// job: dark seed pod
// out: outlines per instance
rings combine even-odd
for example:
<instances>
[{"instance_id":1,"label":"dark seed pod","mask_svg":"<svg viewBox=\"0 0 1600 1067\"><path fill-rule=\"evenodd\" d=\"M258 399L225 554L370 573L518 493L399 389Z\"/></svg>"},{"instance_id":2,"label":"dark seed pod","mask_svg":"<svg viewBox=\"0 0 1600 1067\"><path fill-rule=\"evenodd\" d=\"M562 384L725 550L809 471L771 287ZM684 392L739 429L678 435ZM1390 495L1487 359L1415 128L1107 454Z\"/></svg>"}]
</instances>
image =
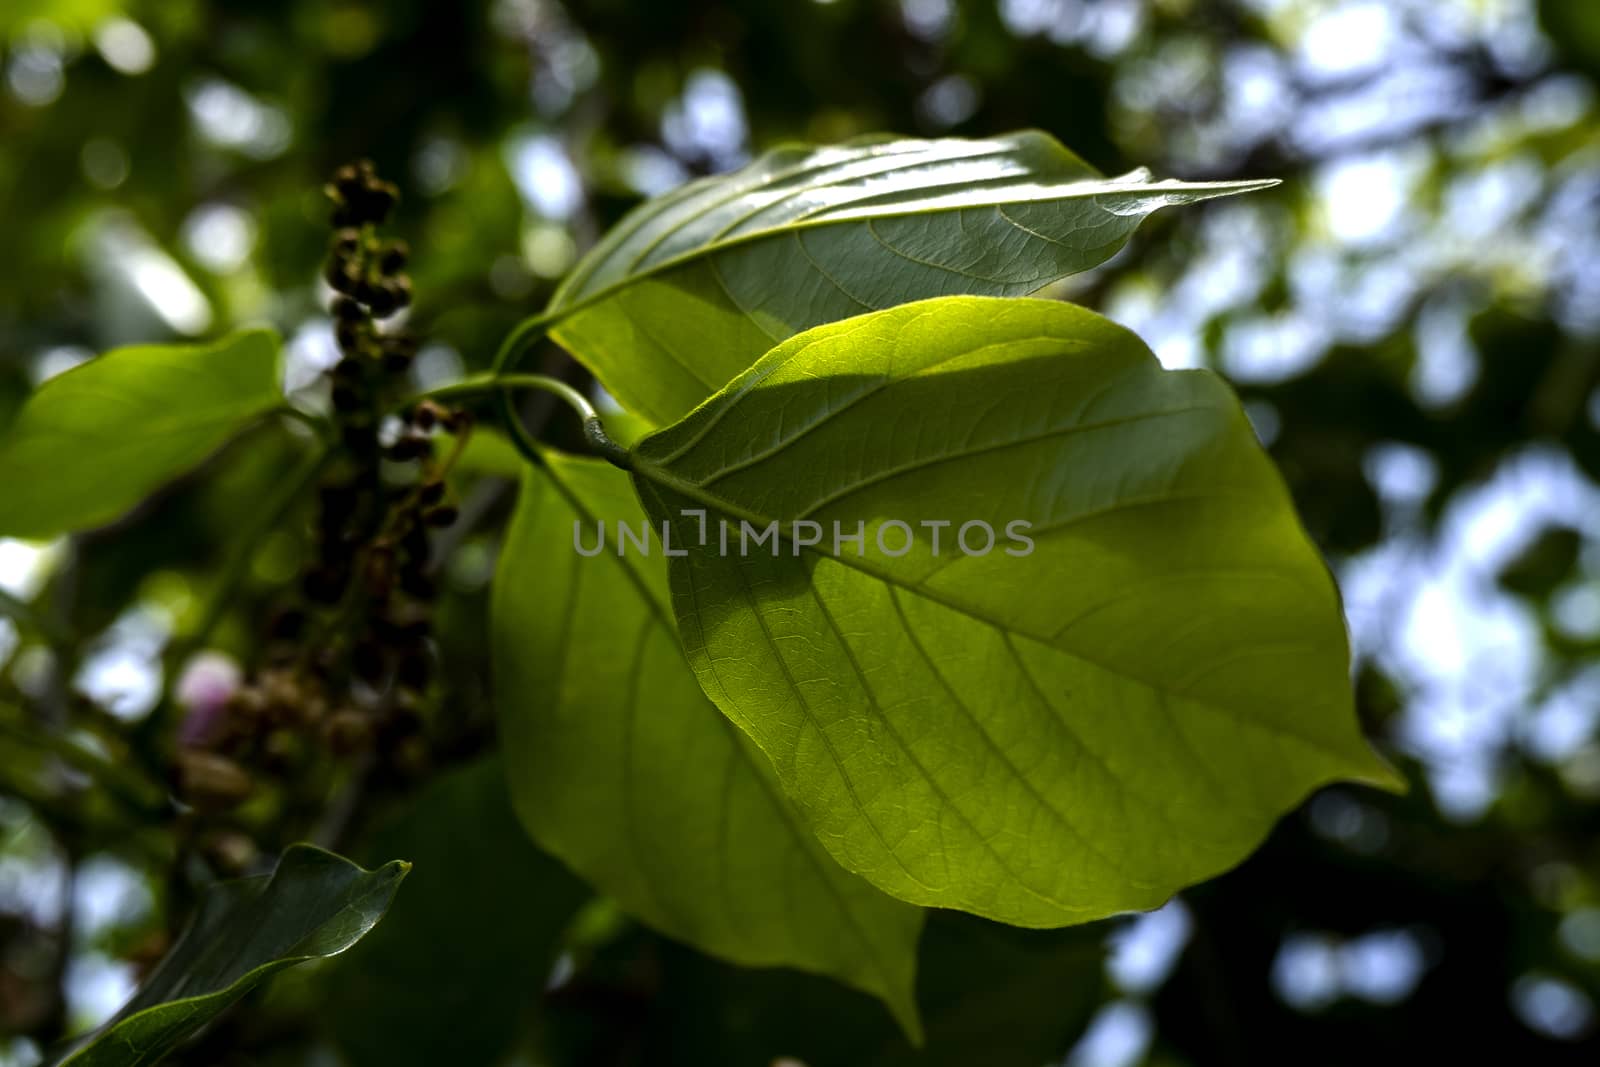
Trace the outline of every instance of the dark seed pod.
<instances>
[{"instance_id":1,"label":"dark seed pod","mask_svg":"<svg viewBox=\"0 0 1600 1067\"><path fill-rule=\"evenodd\" d=\"M404 274L397 274L386 282L387 287L393 292L397 309L409 307L413 301L413 286L410 277Z\"/></svg>"},{"instance_id":2,"label":"dark seed pod","mask_svg":"<svg viewBox=\"0 0 1600 1067\"><path fill-rule=\"evenodd\" d=\"M236 806L249 796L253 788L253 782L248 772L234 760L214 753L192 749L183 749L178 752L176 766L178 789L183 798L198 807L215 810L223 810Z\"/></svg>"},{"instance_id":3,"label":"dark seed pod","mask_svg":"<svg viewBox=\"0 0 1600 1067\"><path fill-rule=\"evenodd\" d=\"M374 618L371 623L373 632L378 640L389 646L395 646L403 641L403 635L398 624L390 618L381 615Z\"/></svg>"},{"instance_id":4,"label":"dark seed pod","mask_svg":"<svg viewBox=\"0 0 1600 1067\"><path fill-rule=\"evenodd\" d=\"M384 246L380 256L379 265L380 271L387 275L397 274L404 269L409 258L409 246L403 241L393 241Z\"/></svg>"},{"instance_id":5,"label":"dark seed pod","mask_svg":"<svg viewBox=\"0 0 1600 1067\"><path fill-rule=\"evenodd\" d=\"M334 300L330 308L331 313L335 319L341 321L360 322L365 321L367 316L360 304L346 296L340 296Z\"/></svg>"},{"instance_id":6,"label":"dark seed pod","mask_svg":"<svg viewBox=\"0 0 1600 1067\"><path fill-rule=\"evenodd\" d=\"M388 450L387 457L397 462L405 462L430 457L433 452L433 444L427 437L414 435L406 435L398 439Z\"/></svg>"},{"instance_id":7,"label":"dark seed pod","mask_svg":"<svg viewBox=\"0 0 1600 1067\"><path fill-rule=\"evenodd\" d=\"M298 726L313 726L319 723L328 715L329 706L326 698L319 693L307 697L296 708L297 714L294 721Z\"/></svg>"},{"instance_id":8,"label":"dark seed pod","mask_svg":"<svg viewBox=\"0 0 1600 1067\"><path fill-rule=\"evenodd\" d=\"M417 339L409 333L399 332L385 335L382 342L385 352L392 352L410 357L415 356L419 347Z\"/></svg>"},{"instance_id":9,"label":"dark seed pod","mask_svg":"<svg viewBox=\"0 0 1600 1067\"><path fill-rule=\"evenodd\" d=\"M384 648L378 642L371 639L363 639L354 646L351 653L351 667L357 677L370 684L376 684L381 681L387 671L387 659Z\"/></svg>"},{"instance_id":10,"label":"dark seed pod","mask_svg":"<svg viewBox=\"0 0 1600 1067\"><path fill-rule=\"evenodd\" d=\"M397 334L384 337L382 341L382 361L384 371L390 374L403 374L409 369L416 355L417 347L415 340L407 335Z\"/></svg>"},{"instance_id":11,"label":"dark seed pod","mask_svg":"<svg viewBox=\"0 0 1600 1067\"><path fill-rule=\"evenodd\" d=\"M428 687L432 675L432 664L425 649L419 648L407 652L398 659L396 670L396 684L419 694Z\"/></svg>"},{"instance_id":12,"label":"dark seed pod","mask_svg":"<svg viewBox=\"0 0 1600 1067\"><path fill-rule=\"evenodd\" d=\"M308 600L321 604L333 604L339 600L348 582L348 573L338 568L321 566L310 571L302 580L302 589Z\"/></svg>"},{"instance_id":13,"label":"dark seed pod","mask_svg":"<svg viewBox=\"0 0 1600 1067\"><path fill-rule=\"evenodd\" d=\"M353 164L342 165L334 173L332 179L332 187L339 196L347 200L354 198L362 191L372 171L370 163L364 160Z\"/></svg>"},{"instance_id":14,"label":"dark seed pod","mask_svg":"<svg viewBox=\"0 0 1600 1067\"><path fill-rule=\"evenodd\" d=\"M343 259L348 259L359 253L361 246L361 235L358 229L351 227L337 229L334 233L330 247L333 254Z\"/></svg>"},{"instance_id":15,"label":"dark seed pod","mask_svg":"<svg viewBox=\"0 0 1600 1067\"><path fill-rule=\"evenodd\" d=\"M439 422L440 410L438 406L430 401L424 401L411 410L408 417L411 423L418 428L425 431L430 430Z\"/></svg>"},{"instance_id":16,"label":"dark seed pod","mask_svg":"<svg viewBox=\"0 0 1600 1067\"><path fill-rule=\"evenodd\" d=\"M354 513L359 503L360 492L356 487L344 484L323 485L319 490L319 501L323 520L335 524L342 522Z\"/></svg>"},{"instance_id":17,"label":"dark seed pod","mask_svg":"<svg viewBox=\"0 0 1600 1067\"><path fill-rule=\"evenodd\" d=\"M352 707L344 707L333 713L322 726L322 736L325 743L334 754L345 755L362 750L371 743L373 734L372 722L367 715Z\"/></svg>"},{"instance_id":18,"label":"dark seed pod","mask_svg":"<svg viewBox=\"0 0 1600 1067\"><path fill-rule=\"evenodd\" d=\"M425 506L429 506L439 503L445 495L446 487L443 481L429 481L420 486L418 492L418 501Z\"/></svg>"},{"instance_id":19,"label":"dark seed pod","mask_svg":"<svg viewBox=\"0 0 1600 1067\"><path fill-rule=\"evenodd\" d=\"M423 519L426 524L437 528L449 527L459 519L459 510L455 505L444 504L430 509L424 513Z\"/></svg>"},{"instance_id":20,"label":"dark seed pod","mask_svg":"<svg viewBox=\"0 0 1600 1067\"><path fill-rule=\"evenodd\" d=\"M240 724L254 723L261 720L267 715L268 707L266 698L257 686L247 685L236 691L230 698L226 706L229 718Z\"/></svg>"},{"instance_id":21,"label":"dark seed pod","mask_svg":"<svg viewBox=\"0 0 1600 1067\"><path fill-rule=\"evenodd\" d=\"M360 543L357 538L341 532L326 534L319 542L318 549L319 558L327 568L347 569L354 560Z\"/></svg>"},{"instance_id":22,"label":"dark seed pod","mask_svg":"<svg viewBox=\"0 0 1600 1067\"><path fill-rule=\"evenodd\" d=\"M337 321L334 326L335 339L338 347L348 358L359 355L363 348L363 343L371 327L364 321Z\"/></svg>"},{"instance_id":23,"label":"dark seed pod","mask_svg":"<svg viewBox=\"0 0 1600 1067\"><path fill-rule=\"evenodd\" d=\"M387 748L391 748L407 739L416 737L422 733L424 724L414 708L406 704L397 704L379 724L378 733L380 744Z\"/></svg>"},{"instance_id":24,"label":"dark seed pod","mask_svg":"<svg viewBox=\"0 0 1600 1067\"><path fill-rule=\"evenodd\" d=\"M368 183L363 191L361 202L370 222L379 223L386 221L399 199L399 191L395 185L386 181L376 180Z\"/></svg>"},{"instance_id":25,"label":"dark seed pod","mask_svg":"<svg viewBox=\"0 0 1600 1067\"><path fill-rule=\"evenodd\" d=\"M312 656L307 666L308 674L326 684L334 676L339 665L338 649L334 646L330 645L318 649Z\"/></svg>"},{"instance_id":26,"label":"dark seed pod","mask_svg":"<svg viewBox=\"0 0 1600 1067\"><path fill-rule=\"evenodd\" d=\"M304 631L307 619L304 611L297 608L290 608L278 612L269 623L268 630L269 639L277 641L293 641L298 639Z\"/></svg>"},{"instance_id":27,"label":"dark seed pod","mask_svg":"<svg viewBox=\"0 0 1600 1067\"><path fill-rule=\"evenodd\" d=\"M400 588L407 594L419 600L430 601L436 598L438 594L437 584L424 570L414 567L407 567L400 572L399 579Z\"/></svg>"},{"instance_id":28,"label":"dark seed pod","mask_svg":"<svg viewBox=\"0 0 1600 1067\"><path fill-rule=\"evenodd\" d=\"M369 424L347 423L341 427L341 438L346 447L358 455L368 456L377 452L379 445L378 436L375 428Z\"/></svg>"},{"instance_id":29,"label":"dark seed pod","mask_svg":"<svg viewBox=\"0 0 1600 1067\"><path fill-rule=\"evenodd\" d=\"M426 530L421 526L411 526L402 537L400 544L401 556L412 564L420 566L428 563L431 553L431 544Z\"/></svg>"},{"instance_id":30,"label":"dark seed pod","mask_svg":"<svg viewBox=\"0 0 1600 1067\"><path fill-rule=\"evenodd\" d=\"M302 762L306 746L304 741L296 731L291 729L278 729L268 735L262 747L259 762L264 770L277 775L285 775Z\"/></svg>"},{"instance_id":31,"label":"dark seed pod","mask_svg":"<svg viewBox=\"0 0 1600 1067\"><path fill-rule=\"evenodd\" d=\"M365 286L358 295L368 306L375 317L384 318L394 313L401 306L398 291L388 279L376 285Z\"/></svg>"},{"instance_id":32,"label":"dark seed pod","mask_svg":"<svg viewBox=\"0 0 1600 1067\"><path fill-rule=\"evenodd\" d=\"M395 556L393 546L386 544L379 544L372 549L366 561L364 574L368 596L376 600L386 599L392 587L395 576Z\"/></svg>"},{"instance_id":33,"label":"dark seed pod","mask_svg":"<svg viewBox=\"0 0 1600 1067\"><path fill-rule=\"evenodd\" d=\"M419 777L427 771L430 764L427 745L424 739L418 736L404 739L393 748L390 755L391 766L396 773L405 778Z\"/></svg>"},{"instance_id":34,"label":"dark seed pod","mask_svg":"<svg viewBox=\"0 0 1600 1067\"><path fill-rule=\"evenodd\" d=\"M332 375L336 381L351 384L359 384L365 379L366 366L361 359L345 355L333 368Z\"/></svg>"},{"instance_id":35,"label":"dark seed pod","mask_svg":"<svg viewBox=\"0 0 1600 1067\"><path fill-rule=\"evenodd\" d=\"M338 258L330 258L324 269L324 278L331 287L344 294L360 297L364 282L358 264Z\"/></svg>"},{"instance_id":36,"label":"dark seed pod","mask_svg":"<svg viewBox=\"0 0 1600 1067\"><path fill-rule=\"evenodd\" d=\"M362 406L362 397L356 389L348 385L335 385L332 391L332 400L335 410L344 413L356 411Z\"/></svg>"},{"instance_id":37,"label":"dark seed pod","mask_svg":"<svg viewBox=\"0 0 1600 1067\"><path fill-rule=\"evenodd\" d=\"M260 688L267 703L270 717L280 720L288 718L296 707L304 700L306 695L298 677L289 670L275 670L262 674L260 681Z\"/></svg>"},{"instance_id":38,"label":"dark seed pod","mask_svg":"<svg viewBox=\"0 0 1600 1067\"><path fill-rule=\"evenodd\" d=\"M246 834L236 831L222 831L207 837L201 847L202 852L220 873L229 876L239 876L245 874L256 861L259 855L259 849L255 841Z\"/></svg>"}]
</instances>

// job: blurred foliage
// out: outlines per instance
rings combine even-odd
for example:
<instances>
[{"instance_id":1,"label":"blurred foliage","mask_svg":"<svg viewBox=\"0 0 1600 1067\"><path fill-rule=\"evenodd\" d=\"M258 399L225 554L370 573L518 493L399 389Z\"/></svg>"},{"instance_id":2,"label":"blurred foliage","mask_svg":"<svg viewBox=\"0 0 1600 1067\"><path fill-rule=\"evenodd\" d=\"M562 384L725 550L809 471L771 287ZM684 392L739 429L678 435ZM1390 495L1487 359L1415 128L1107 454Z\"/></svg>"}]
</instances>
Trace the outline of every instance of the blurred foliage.
<instances>
[{"instance_id":1,"label":"blurred foliage","mask_svg":"<svg viewBox=\"0 0 1600 1067\"><path fill-rule=\"evenodd\" d=\"M873 130L983 135L1044 128L1108 173L1144 166L1178 178L1284 178L1271 194L1156 217L1115 261L1056 290L1139 330L1170 365L1213 365L1234 380L1345 588L1364 716L1415 784L1404 799L1325 790L1238 870L1183 895L1172 972L1150 962L1151 922L1098 924L1056 942L940 921L925 940L924 1002L935 1042L1006 1032L1021 1063L1074 1053L1077 1065L1466 1061L1592 1063L1600 1033L1600 356L1600 8L1587 0L697 0L684 1L424 0L8 0L0 15L0 427L37 382L98 350L272 323L290 339L290 385L303 385L334 351L317 272L327 234L319 186L334 165L365 155L405 188L397 226L414 247L421 380L485 366L506 329L538 308L575 255L640 198L786 139L834 140ZM44 548L0 541L0 588L20 606L0 612L0 723L47 726L93 757L141 774L137 728L166 635L196 611L243 515L292 464L295 440L276 428L222 455L112 529ZM33 1062L38 1043L103 1020L180 922L206 865L123 797L78 803L87 781L62 754L15 742L4 733L0 765L0 1064ZM791 975L739 972L687 954L592 901L565 930L549 981L525 984L571 900L552 887L519 933L515 1038L536 1063L870 1063L884 1022L868 1000ZM438 622L450 716L428 723L443 765L474 759L488 746L483 623L494 540L470 532L453 556ZM333 968L251 998L188 1062L295 1063L334 1049L316 983ZM293 575L309 547L289 532L266 542L216 643L248 664L273 589ZM413 786L387 782L341 834L358 858L403 820ZM940 971L940 937L994 937L995 984L964 990ZM490 456L462 489L474 530L491 529L511 500ZM452 862L482 862L464 843L429 839ZM474 966L451 946L434 980ZM552 349L546 369L578 373Z\"/></svg>"}]
</instances>

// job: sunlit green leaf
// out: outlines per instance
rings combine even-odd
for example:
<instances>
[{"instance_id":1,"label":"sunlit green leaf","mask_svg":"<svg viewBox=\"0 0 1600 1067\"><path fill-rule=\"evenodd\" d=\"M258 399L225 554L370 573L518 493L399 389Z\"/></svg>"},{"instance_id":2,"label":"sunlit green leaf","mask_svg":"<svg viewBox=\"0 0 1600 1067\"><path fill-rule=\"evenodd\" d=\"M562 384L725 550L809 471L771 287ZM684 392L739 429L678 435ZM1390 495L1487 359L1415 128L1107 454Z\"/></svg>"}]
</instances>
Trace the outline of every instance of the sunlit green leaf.
<instances>
[{"instance_id":1,"label":"sunlit green leaf","mask_svg":"<svg viewBox=\"0 0 1600 1067\"><path fill-rule=\"evenodd\" d=\"M937 299L816 329L778 347L707 405L635 449L635 485L684 555L671 560L672 597L685 648L705 690L762 747L820 839L842 864L900 898L1033 926L1061 925L1161 903L1176 889L1235 865L1311 788L1334 779L1393 780L1355 728L1344 627L1332 578L1299 526L1286 491L1228 388L1209 372L1165 372L1137 337L1095 314L1059 302L973 298ZM697 546L700 508L760 530L777 521L785 537L765 543Z\"/></svg>"},{"instance_id":2,"label":"sunlit green leaf","mask_svg":"<svg viewBox=\"0 0 1600 1067\"><path fill-rule=\"evenodd\" d=\"M741 964L790 966L825 974L883 998L908 1032L918 1033L912 994L921 911L893 900L833 863L783 796L765 757L709 703L684 660L673 630L663 559L580 555L574 549L574 522L591 529L596 518L645 520L623 474L600 462L550 455L548 472L529 470L498 568L493 603L495 693L515 809L533 837L637 916L669 935Z\"/></svg>"},{"instance_id":3,"label":"sunlit green leaf","mask_svg":"<svg viewBox=\"0 0 1600 1067\"><path fill-rule=\"evenodd\" d=\"M350 948L380 921L410 865L398 860L369 872L341 857L307 845L290 846L273 874L222 883L209 890L185 932L122 1011L100 1030L56 1062L73 1067L132 1067L155 1063L273 973L306 960L336 955Z\"/></svg>"},{"instance_id":4,"label":"sunlit green leaf","mask_svg":"<svg viewBox=\"0 0 1600 1067\"><path fill-rule=\"evenodd\" d=\"M1260 188L1272 182L1188 183L1152 180L1143 171L1107 180L1048 135L1030 131L991 140L876 139L835 147L790 146L772 151L737 172L696 182L648 203L623 220L574 270L552 300L552 309L569 311L553 334L592 369L624 406L660 423L679 417L741 372L775 343L809 327L922 298L951 294L1022 295L1103 262L1118 250L1146 215L1159 208Z\"/></svg>"},{"instance_id":5,"label":"sunlit green leaf","mask_svg":"<svg viewBox=\"0 0 1600 1067\"><path fill-rule=\"evenodd\" d=\"M30 399L0 444L0 535L41 538L104 524L124 514L152 491L203 461L252 420L280 405L278 338L269 331L252 329L206 345L138 346L116 349L45 382Z\"/></svg>"}]
</instances>

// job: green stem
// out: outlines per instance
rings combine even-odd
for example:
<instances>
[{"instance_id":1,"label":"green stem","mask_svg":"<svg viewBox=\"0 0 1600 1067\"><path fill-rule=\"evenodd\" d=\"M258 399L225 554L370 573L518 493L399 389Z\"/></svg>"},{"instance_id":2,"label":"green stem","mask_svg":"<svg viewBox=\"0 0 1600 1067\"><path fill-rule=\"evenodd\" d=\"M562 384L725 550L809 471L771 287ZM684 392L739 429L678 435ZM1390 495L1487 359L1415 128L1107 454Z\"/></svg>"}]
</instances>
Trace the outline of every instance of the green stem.
<instances>
[{"instance_id":1,"label":"green stem","mask_svg":"<svg viewBox=\"0 0 1600 1067\"><path fill-rule=\"evenodd\" d=\"M503 373L492 371L434 388L411 398L407 405L423 400L497 391L501 402L501 412L506 428L519 452L531 463L542 465L537 443L527 431L510 400L511 393L518 389L530 388L556 395L579 415L586 442L604 459L623 470L632 469L627 449L609 437L596 410L583 393L567 383L546 375ZM502 354L511 350L503 346Z\"/></svg>"},{"instance_id":2,"label":"green stem","mask_svg":"<svg viewBox=\"0 0 1600 1067\"><path fill-rule=\"evenodd\" d=\"M519 324L503 341L491 366L491 374L495 377L502 377L515 369L516 363L523 355L543 338L559 319L576 308L567 308L557 312L548 310Z\"/></svg>"},{"instance_id":3,"label":"green stem","mask_svg":"<svg viewBox=\"0 0 1600 1067\"><path fill-rule=\"evenodd\" d=\"M504 340L493 362L491 374L494 379L504 381L510 378L518 360L544 337L558 321L596 299L597 295L561 309L550 309L520 324ZM587 442L607 461L624 470L632 469L628 451L610 438L588 400L569 386L541 376L516 376L529 378L525 384L553 392L572 403L568 391L580 401L573 405L583 419L583 431ZM526 429L512 401L511 389L499 391L498 405L503 423L514 445L527 461L541 467L543 460L536 442ZM546 385L534 385L532 378L563 386L564 390L551 389Z\"/></svg>"},{"instance_id":4,"label":"green stem","mask_svg":"<svg viewBox=\"0 0 1600 1067\"><path fill-rule=\"evenodd\" d=\"M545 391L557 396L574 409L585 420L598 418L598 413L582 392L565 382L549 376L533 374L500 374L490 373L476 375L446 384L416 395L407 402L408 406L424 399L440 399L460 395L488 392L497 389L531 388Z\"/></svg>"}]
</instances>

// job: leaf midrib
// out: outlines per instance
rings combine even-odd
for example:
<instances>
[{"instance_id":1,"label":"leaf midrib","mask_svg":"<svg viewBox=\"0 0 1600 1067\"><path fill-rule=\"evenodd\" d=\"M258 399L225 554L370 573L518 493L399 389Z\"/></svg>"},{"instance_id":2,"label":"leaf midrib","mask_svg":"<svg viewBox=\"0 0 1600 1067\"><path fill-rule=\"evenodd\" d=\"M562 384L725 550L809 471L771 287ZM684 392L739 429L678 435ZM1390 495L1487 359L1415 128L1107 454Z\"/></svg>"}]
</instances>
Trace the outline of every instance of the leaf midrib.
<instances>
[{"instance_id":1,"label":"leaf midrib","mask_svg":"<svg viewBox=\"0 0 1600 1067\"><path fill-rule=\"evenodd\" d=\"M623 277L565 305L558 303L568 295L558 291L542 316L554 333L563 322L634 285L702 259L714 257L745 244L832 226L862 225L866 222L901 217L931 216L996 205L979 203L954 205L912 210L887 211L866 216L837 219L804 220L783 226L759 230L700 246ZM1100 178L1063 183L1063 190L1076 186L1087 187L1060 195L1013 202L1018 203L1037 203L1096 198L1100 196L1146 192L1153 189L1157 192L1178 191L1195 185L1213 187L1220 196L1260 188L1260 183L1187 183L1175 189L1161 189L1162 182L1115 186L1115 179Z\"/></svg>"},{"instance_id":2,"label":"leaf midrib","mask_svg":"<svg viewBox=\"0 0 1600 1067\"><path fill-rule=\"evenodd\" d=\"M1177 692L1158 680L1138 676L1077 649L1058 644L1051 636L1030 633L980 611L972 605L935 590L909 583L901 576L869 562L866 556L835 555L808 544L801 546L809 557L831 561L856 570L910 595L923 598L1000 632L1033 641L1071 656L1110 675L1147 688L1160 695L1201 705L1232 718L1240 718L1240 711L1186 692ZM778 525L777 545L789 545L793 540L783 532L785 519L765 516L708 492L700 485L647 461L636 461L633 470L635 478L645 478L731 518L752 523L764 528L776 521ZM1278 724L1267 724L1245 715L1246 721L1340 758L1346 757L1320 739L1285 730ZM999 447L1030 443L1030 439L1020 439ZM972 452L943 458L955 460L965 458ZM1068 429L1094 429L1103 424L1092 427L1075 426ZM1166 412L1151 412L1146 415L1170 414Z\"/></svg>"}]
</instances>

